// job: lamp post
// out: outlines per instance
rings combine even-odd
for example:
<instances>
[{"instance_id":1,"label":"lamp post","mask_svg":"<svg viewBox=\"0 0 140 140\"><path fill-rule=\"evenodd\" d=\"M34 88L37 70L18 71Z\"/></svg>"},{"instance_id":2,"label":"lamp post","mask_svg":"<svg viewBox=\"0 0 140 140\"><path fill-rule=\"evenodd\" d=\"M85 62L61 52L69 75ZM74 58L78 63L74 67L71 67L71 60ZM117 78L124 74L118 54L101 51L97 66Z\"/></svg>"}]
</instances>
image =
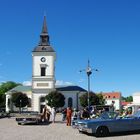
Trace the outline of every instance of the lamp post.
<instances>
[{"instance_id":1,"label":"lamp post","mask_svg":"<svg viewBox=\"0 0 140 140\"><path fill-rule=\"evenodd\" d=\"M87 100L88 104L88 110L90 107L90 99L89 101L90 95L90 75L91 75L93 70L95 71L99 71L97 69L92 69L90 66L90 61L88 59L88 65L86 69L82 70L80 70L80 72L85 71L86 71L86 72L88 79L88 96Z\"/></svg>"},{"instance_id":2,"label":"lamp post","mask_svg":"<svg viewBox=\"0 0 140 140\"><path fill-rule=\"evenodd\" d=\"M90 95L89 97L90 89L90 76L92 73L92 68L91 70L89 59L88 62L88 66L86 70L86 71L88 78L88 110L90 107L90 103L89 99Z\"/></svg>"}]
</instances>

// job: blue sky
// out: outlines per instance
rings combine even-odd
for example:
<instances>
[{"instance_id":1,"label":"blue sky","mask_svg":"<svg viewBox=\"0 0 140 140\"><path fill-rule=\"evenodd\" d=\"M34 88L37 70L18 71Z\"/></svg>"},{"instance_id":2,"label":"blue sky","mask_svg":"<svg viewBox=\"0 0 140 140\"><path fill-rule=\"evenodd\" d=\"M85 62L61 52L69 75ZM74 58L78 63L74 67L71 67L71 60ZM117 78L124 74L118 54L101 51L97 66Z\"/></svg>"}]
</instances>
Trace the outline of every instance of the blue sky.
<instances>
[{"instance_id":1,"label":"blue sky","mask_svg":"<svg viewBox=\"0 0 140 140\"><path fill-rule=\"evenodd\" d=\"M0 2L0 82L10 81L21 82L30 81L32 76L32 61L31 52L36 45L37 47L39 40L39 36L41 31L44 13L46 13L48 30L50 35L51 43L57 54L56 69L56 79L61 83L71 83L82 86L82 87L87 89L87 78L86 73L79 73L78 71L87 67L87 62L89 58L92 68L98 68L100 72L94 72L91 76L91 89L95 92L104 91L102 92L121 91L123 96L128 96L136 92L140 91L140 17L140 0L5 0Z\"/></svg>"}]
</instances>

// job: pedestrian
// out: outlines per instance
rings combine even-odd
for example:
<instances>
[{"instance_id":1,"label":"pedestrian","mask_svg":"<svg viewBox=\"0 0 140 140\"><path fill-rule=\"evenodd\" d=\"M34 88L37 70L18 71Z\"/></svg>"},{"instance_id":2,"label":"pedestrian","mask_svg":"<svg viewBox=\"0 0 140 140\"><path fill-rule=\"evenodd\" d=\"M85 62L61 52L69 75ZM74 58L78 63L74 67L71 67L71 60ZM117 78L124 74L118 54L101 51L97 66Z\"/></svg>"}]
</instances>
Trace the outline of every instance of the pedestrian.
<instances>
[{"instance_id":1,"label":"pedestrian","mask_svg":"<svg viewBox=\"0 0 140 140\"><path fill-rule=\"evenodd\" d=\"M72 120L76 120L77 118L77 112L75 107L72 114Z\"/></svg>"},{"instance_id":2,"label":"pedestrian","mask_svg":"<svg viewBox=\"0 0 140 140\"><path fill-rule=\"evenodd\" d=\"M115 105L114 107L115 101L112 101L110 108L110 112L114 112L115 110Z\"/></svg>"},{"instance_id":3,"label":"pedestrian","mask_svg":"<svg viewBox=\"0 0 140 140\"><path fill-rule=\"evenodd\" d=\"M71 126L71 120L72 114L72 110L69 106L67 109L66 117L67 121L66 124L67 126Z\"/></svg>"},{"instance_id":4,"label":"pedestrian","mask_svg":"<svg viewBox=\"0 0 140 140\"><path fill-rule=\"evenodd\" d=\"M46 110L46 117L48 122L49 122L51 113L49 109L47 107Z\"/></svg>"},{"instance_id":5,"label":"pedestrian","mask_svg":"<svg viewBox=\"0 0 140 140\"><path fill-rule=\"evenodd\" d=\"M46 118L47 106L44 106L43 111L42 109L41 120L42 121L46 122Z\"/></svg>"},{"instance_id":6,"label":"pedestrian","mask_svg":"<svg viewBox=\"0 0 140 140\"><path fill-rule=\"evenodd\" d=\"M66 115L67 109L65 107L62 111L62 121L65 121L66 117Z\"/></svg>"},{"instance_id":7,"label":"pedestrian","mask_svg":"<svg viewBox=\"0 0 140 140\"><path fill-rule=\"evenodd\" d=\"M90 118L90 114L87 108L84 108L81 115L82 119L89 119Z\"/></svg>"},{"instance_id":8,"label":"pedestrian","mask_svg":"<svg viewBox=\"0 0 140 140\"><path fill-rule=\"evenodd\" d=\"M56 111L54 107L51 109L51 117L52 123L56 123L55 122Z\"/></svg>"}]
</instances>

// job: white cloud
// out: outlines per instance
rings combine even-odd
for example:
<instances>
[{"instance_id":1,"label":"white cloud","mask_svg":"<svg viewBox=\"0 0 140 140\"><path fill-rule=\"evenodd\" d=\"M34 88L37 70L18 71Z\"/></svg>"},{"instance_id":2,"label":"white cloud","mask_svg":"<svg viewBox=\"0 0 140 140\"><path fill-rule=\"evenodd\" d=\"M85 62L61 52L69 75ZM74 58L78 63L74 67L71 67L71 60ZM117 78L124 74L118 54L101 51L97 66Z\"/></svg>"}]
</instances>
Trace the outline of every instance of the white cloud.
<instances>
[{"instance_id":1,"label":"white cloud","mask_svg":"<svg viewBox=\"0 0 140 140\"><path fill-rule=\"evenodd\" d=\"M32 82L30 81L24 81L22 84L25 86L31 86L32 84Z\"/></svg>"},{"instance_id":2,"label":"white cloud","mask_svg":"<svg viewBox=\"0 0 140 140\"><path fill-rule=\"evenodd\" d=\"M73 83L69 82L65 82L61 80L57 80L55 84L55 85L59 86L63 86L62 85L64 86L67 85L65 86L70 85L75 85ZM30 81L24 81L22 84L25 86L31 86L32 84L32 82Z\"/></svg>"},{"instance_id":3,"label":"white cloud","mask_svg":"<svg viewBox=\"0 0 140 140\"><path fill-rule=\"evenodd\" d=\"M63 85L63 86L66 85L75 85L73 83L69 82L65 82L61 80L57 80L56 83L56 85L60 86Z\"/></svg>"},{"instance_id":4,"label":"white cloud","mask_svg":"<svg viewBox=\"0 0 140 140\"><path fill-rule=\"evenodd\" d=\"M81 79L77 82L81 83L85 82L85 79Z\"/></svg>"}]
</instances>

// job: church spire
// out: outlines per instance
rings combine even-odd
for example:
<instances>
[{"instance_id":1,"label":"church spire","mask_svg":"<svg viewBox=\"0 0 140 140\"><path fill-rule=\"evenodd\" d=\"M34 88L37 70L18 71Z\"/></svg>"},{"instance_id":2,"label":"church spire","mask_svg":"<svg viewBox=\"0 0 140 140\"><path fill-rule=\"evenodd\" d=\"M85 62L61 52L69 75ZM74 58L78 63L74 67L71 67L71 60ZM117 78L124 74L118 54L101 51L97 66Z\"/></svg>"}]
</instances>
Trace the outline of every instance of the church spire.
<instances>
[{"instance_id":1,"label":"church spire","mask_svg":"<svg viewBox=\"0 0 140 140\"><path fill-rule=\"evenodd\" d=\"M49 46L50 44L48 32L47 27L46 20L46 16L44 16L43 26L42 27L42 31L40 35L40 40L39 45L42 46Z\"/></svg>"},{"instance_id":2,"label":"church spire","mask_svg":"<svg viewBox=\"0 0 140 140\"><path fill-rule=\"evenodd\" d=\"M44 18L42 30L42 34L46 34L44 33L48 34L47 25L46 20L46 16L44 16Z\"/></svg>"}]
</instances>

